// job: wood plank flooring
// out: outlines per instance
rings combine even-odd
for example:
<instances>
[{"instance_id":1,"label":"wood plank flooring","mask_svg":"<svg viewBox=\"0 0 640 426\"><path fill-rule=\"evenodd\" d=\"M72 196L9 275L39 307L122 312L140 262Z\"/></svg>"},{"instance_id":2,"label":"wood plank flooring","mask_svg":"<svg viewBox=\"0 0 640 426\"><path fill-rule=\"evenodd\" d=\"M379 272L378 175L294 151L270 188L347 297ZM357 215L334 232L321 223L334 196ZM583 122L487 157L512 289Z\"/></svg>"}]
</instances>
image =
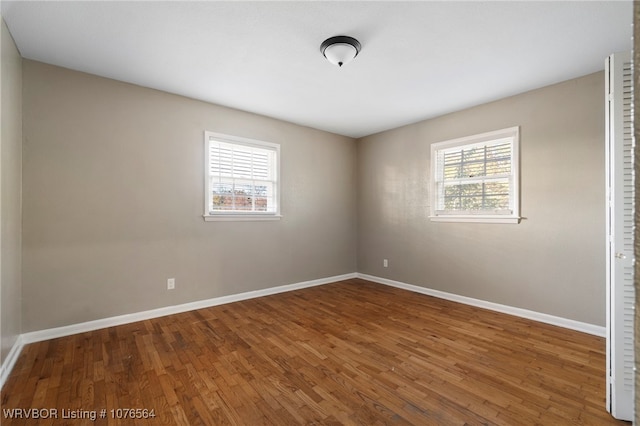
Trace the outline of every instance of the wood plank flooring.
<instances>
[{"instance_id":1,"label":"wood plank flooring","mask_svg":"<svg viewBox=\"0 0 640 426\"><path fill-rule=\"evenodd\" d=\"M2 392L3 425L147 424L152 425L325 425L348 424L375 425L391 424L406 425L629 425L613 419L605 410L605 341L601 338L356 279L189 312L37 343L26 346ZM6 418L6 409L56 408L58 418L31 420ZM153 410L154 418L133 420L118 418L130 414L143 417L145 412L123 412L128 408ZM64 410L79 417L96 409L97 420L63 418Z\"/></svg>"}]
</instances>

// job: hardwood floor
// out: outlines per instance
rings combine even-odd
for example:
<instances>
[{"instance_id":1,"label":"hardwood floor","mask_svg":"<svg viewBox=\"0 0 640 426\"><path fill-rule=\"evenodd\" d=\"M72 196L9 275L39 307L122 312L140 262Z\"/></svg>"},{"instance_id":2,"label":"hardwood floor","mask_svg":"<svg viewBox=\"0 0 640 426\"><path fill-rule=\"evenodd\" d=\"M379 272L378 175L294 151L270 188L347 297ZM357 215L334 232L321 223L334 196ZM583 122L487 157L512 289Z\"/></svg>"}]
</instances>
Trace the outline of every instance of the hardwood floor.
<instances>
[{"instance_id":1,"label":"hardwood floor","mask_svg":"<svg viewBox=\"0 0 640 426\"><path fill-rule=\"evenodd\" d=\"M356 279L180 314L27 345L2 391L3 425L60 424L274 425L318 424L509 425L629 425L613 419L605 410L605 341L601 338ZM58 409L58 419L7 419L7 408L33 408ZM125 412L128 408L153 410L154 418L134 420L117 418L129 414L144 416L145 411ZM61 418L65 415L86 416L80 419ZM97 421L86 418L96 409Z\"/></svg>"}]
</instances>

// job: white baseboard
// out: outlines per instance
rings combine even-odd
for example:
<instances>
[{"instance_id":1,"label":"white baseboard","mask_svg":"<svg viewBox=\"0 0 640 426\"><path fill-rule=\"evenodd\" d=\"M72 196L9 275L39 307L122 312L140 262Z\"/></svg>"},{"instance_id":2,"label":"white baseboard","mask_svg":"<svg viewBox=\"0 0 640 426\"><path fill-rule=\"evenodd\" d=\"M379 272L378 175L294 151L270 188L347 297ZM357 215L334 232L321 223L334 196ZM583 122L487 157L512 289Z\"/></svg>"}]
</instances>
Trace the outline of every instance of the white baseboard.
<instances>
[{"instance_id":1,"label":"white baseboard","mask_svg":"<svg viewBox=\"0 0 640 426\"><path fill-rule=\"evenodd\" d=\"M461 303L491 310L529 319L578 331L601 337L606 337L606 328L604 327L546 314L528 310L458 295L437 290L427 288L379 277L358 273L356 277L366 280L419 293L439 298Z\"/></svg>"},{"instance_id":2,"label":"white baseboard","mask_svg":"<svg viewBox=\"0 0 640 426\"><path fill-rule=\"evenodd\" d=\"M21 335L19 335L1 366L0 367L0 389L2 389L12 370L21 353L25 343Z\"/></svg>"},{"instance_id":3,"label":"white baseboard","mask_svg":"<svg viewBox=\"0 0 640 426\"><path fill-rule=\"evenodd\" d=\"M22 334L22 339L24 344L47 340L100 329L120 325L151 319L174 314L240 301L291 291L354 278L358 277L356 273L342 275L275 287L225 296L145 311L96 320L72 325L54 328Z\"/></svg>"},{"instance_id":4,"label":"white baseboard","mask_svg":"<svg viewBox=\"0 0 640 426\"><path fill-rule=\"evenodd\" d=\"M5 360L0 367L0 390L4 384L15 364L23 348L27 344L71 335L160 317L245 300L326 284L349 279L358 278L423 294L525 318L599 336L604 338L606 331L605 327L598 326L528 310L495 303L422 287L388 279L359 273L351 273L342 275L236 294L161 308L130 314L90 321L72 325L25 333L19 336Z\"/></svg>"},{"instance_id":5,"label":"white baseboard","mask_svg":"<svg viewBox=\"0 0 640 426\"><path fill-rule=\"evenodd\" d=\"M316 286L322 285L344 280L357 278L356 272L342 275L275 287L193 302L107 318L76 324L21 334L17 339L7 357L0 367L0 389L1 389L12 370L24 346L31 343L52 339L114 326L121 325L204 308L286 292Z\"/></svg>"}]
</instances>

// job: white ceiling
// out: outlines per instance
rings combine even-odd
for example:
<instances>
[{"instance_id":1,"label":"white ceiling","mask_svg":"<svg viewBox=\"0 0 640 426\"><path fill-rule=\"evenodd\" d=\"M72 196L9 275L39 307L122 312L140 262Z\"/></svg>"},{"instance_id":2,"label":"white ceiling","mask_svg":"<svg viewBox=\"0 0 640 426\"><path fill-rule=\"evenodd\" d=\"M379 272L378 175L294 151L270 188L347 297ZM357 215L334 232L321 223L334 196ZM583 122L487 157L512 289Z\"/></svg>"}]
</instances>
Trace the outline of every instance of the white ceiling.
<instances>
[{"instance_id":1,"label":"white ceiling","mask_svg":"<svg viewBox=\"0 0 640 426\"><path fill-rule=\"evenodd\" d=\"M184 1L162 2L109 2L87 1L66 2L2 1L2 14L23 57L149 87L353 137L359 137L494 100L604 69L604 58L615 51L631 50L632 1L537 1L402 2L308 1L284 2L198 2ZM362 42L362 51L355 60L341 68L329 64L318 50L322 41L333 35L350 35Z\"/></svg>"}]
</instances>

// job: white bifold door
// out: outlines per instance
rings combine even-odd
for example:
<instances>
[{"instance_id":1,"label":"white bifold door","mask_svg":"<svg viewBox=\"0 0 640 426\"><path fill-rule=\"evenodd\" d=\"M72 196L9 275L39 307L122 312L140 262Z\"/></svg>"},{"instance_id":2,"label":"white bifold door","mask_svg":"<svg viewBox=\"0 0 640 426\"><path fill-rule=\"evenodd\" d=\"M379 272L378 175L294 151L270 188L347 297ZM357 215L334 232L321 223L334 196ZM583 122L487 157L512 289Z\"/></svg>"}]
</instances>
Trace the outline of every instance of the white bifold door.
<instances>
[{"instance_id":1,"label":"white bifold door","mask_svg":"<svg viewBox=\"0 0 640 426\"><path fill-rule=\"evenodd\" d=\"M634 411L634 256L634 164L633 155L635 143L633 132L633 79L630 52L615 53L607 58L605 67L606 87L606 182L607 194L606 223L607 229L606 260L607 347L607 409L615 418L632 421Z\"/></svg>"}]
</instances>

